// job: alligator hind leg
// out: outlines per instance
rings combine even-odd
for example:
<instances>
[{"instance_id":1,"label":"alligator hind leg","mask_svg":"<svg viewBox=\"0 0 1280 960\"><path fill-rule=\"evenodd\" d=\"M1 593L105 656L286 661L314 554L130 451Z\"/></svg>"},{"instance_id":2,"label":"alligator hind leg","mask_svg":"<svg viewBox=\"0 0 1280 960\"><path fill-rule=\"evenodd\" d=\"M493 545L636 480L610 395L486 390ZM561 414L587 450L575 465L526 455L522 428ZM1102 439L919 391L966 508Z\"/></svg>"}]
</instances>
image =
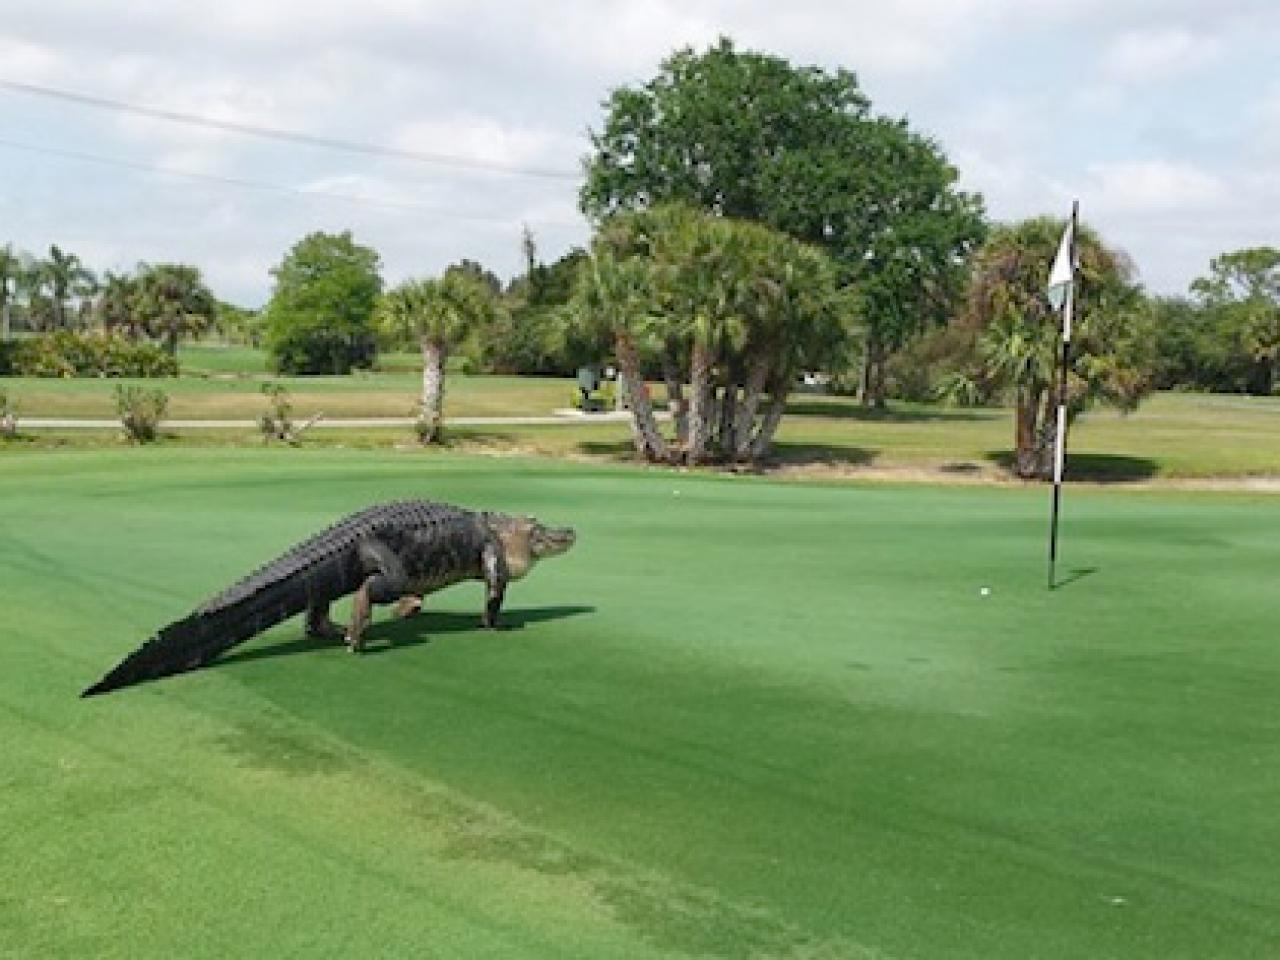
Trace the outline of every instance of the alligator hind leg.
<instances>
[{"instance_id":1,"label":"alligator hind leg","mask_svg":"<svg viewBox=\"0 0 1280 960\"><path fill-rule=\"evenodd\" d=\"M407 594L398 601L394 610L394 615L400 619L406 619L415 616L421 612L423 605L423 597L415 594Z\"/></svg>"},{"instance_id":2,"label":"alligator hind leg","mask_svg":"<svg viewBox=\"0 0 1280 960\"><path fill-rule=\"evenodd\" d=\"M406 591L408 584L401 561L387 545L379 541L366 541L359 546L359 553L362 564L369 574L354 596L351 623L346 634L346 641L351 653L360 652L363 648L363 635L371 620L373 604L389 603L403 596Z\"/></svg>"},{"instance_id":3,"label":"alligator hind leg","mask_svg":"<svg viewBox=\"0 0 1280 960\"><path fill-rule=\"evenodd\" d=\"M340 626L333 622L329 615L329 603L311 605L307 610L305 631L308 638L331 640L341 639L344 635L344 631Z\"/></svg>"}]
</instances>

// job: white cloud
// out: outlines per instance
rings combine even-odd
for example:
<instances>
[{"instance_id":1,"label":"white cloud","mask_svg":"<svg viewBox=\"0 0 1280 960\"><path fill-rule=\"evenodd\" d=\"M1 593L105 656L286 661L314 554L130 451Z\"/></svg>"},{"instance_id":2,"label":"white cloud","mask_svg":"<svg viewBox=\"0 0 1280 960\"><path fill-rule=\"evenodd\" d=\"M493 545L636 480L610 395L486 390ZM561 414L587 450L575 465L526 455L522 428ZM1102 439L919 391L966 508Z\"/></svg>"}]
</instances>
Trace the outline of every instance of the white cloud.
<instances>
[{"instance_id":1,"label":"white cloud","mask_svg":"<svg viewBox=\"0 0 1280 960\"><path fill-rule=\"evenodd\" d=\"M443 116L438 118L414 120L403 124L392 134L391 145L404 150L454 156L469 160L515 167L530 167L561 159L565 151L562 138L548 131L509 125L485 116Z\"/></svg>"},{"instance_id":2,"label":"white cloud","mask_svg":"<svg viewBox=\"0 0 1280 960\"><path fill-rule=\"evenodd\" d=\"M1103 56L1103 70L1111 79L1133 83L1152 83L1178 76L1198 69L1212 62L1220 53L1220 43L1215 37L1202 33L1196 34L1179 26L1153 29L1132 30L1121 33L1112 40Z\"/></svg>"},{"instance_id":3,"label":"white cloud","mask_svg":"<svg viewBox=\"0 0 1280 960\"><path fill-rule=\"evenodd\" d=\"M1087 169L1089 177L1088 190L1092 206L1106 211L1143 212L1158 213L1168 211L1188 212L1209 207L1223 200L1227 193L1225 184L1219 177L1189 164L1159 160L1137 160L1111 163L1090 164Z\"/></svg>"},{"instance_id":4,"label":"white cloud","mask_svg":"<svg viewBox=\"0 0 1280 960\"><path fill-rule=\"evenodd\" d=\"M28 83L48 82L61 76L66 71L66 59L50 47L16 37L0 35L0 61L5 79Z\"/></svg>"}]
</instances>

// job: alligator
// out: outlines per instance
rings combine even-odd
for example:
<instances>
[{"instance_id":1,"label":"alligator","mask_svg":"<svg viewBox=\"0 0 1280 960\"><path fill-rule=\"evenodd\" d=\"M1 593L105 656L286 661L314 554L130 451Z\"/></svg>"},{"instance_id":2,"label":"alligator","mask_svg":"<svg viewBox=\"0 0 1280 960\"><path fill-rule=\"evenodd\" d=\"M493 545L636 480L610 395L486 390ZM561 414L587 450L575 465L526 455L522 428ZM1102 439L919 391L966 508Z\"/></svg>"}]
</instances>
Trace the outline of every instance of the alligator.
<instances>
[{"instance_id":1,"label":"alligator","mask_svg":"<svg viewBox=\"0 0 1280 960\"><path fill-rule=\"evenodd\" d=\"M374 604L396 603L396 615L404 617L418 613L425 595L465 580L482 580L487 587L482 626L496 629L507 584L524 576L537 561L566 552L576 540L573 529L545 526L533 518L474 511L430 501L401 501L376 505L343 518L203 603L187 616L164 627L80 695L86 697L205 666L222 653L294 615L306 612L306 635L320 639L344 639L350 652L361 652ZM329 607L334 600L354 593L350 623L345 631L330 620Z\"/></svg>"}]
</instances>

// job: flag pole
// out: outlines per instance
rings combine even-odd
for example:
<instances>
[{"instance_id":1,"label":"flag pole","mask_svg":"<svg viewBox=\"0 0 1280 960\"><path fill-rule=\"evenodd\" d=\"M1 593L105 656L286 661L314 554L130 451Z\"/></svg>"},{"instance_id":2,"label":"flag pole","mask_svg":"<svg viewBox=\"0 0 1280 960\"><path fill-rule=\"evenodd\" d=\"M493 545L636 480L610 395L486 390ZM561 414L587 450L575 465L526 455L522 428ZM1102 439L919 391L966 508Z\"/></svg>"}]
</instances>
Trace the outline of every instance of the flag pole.
<instances>
[{"instance_id":1,"label":"flag pole","mask_svg":"<svg viewBox=\"0 0 1280 960\"><path fill-rule=\"evenodd\" d=\"M1053 590L1056 586L1056 566L1062 482L1064 469L1067 422L1066 410L1068 375L1073 316L1075 307L1076 285L1075 279L1076 261L1076 242L1078 222L1078 199L1072 205L1069 258L1070 280L1067 286L1062 316L1061 345L1057 399L1053 485L1048 578L1048 589Z\"/></svg>"}]
</instances>

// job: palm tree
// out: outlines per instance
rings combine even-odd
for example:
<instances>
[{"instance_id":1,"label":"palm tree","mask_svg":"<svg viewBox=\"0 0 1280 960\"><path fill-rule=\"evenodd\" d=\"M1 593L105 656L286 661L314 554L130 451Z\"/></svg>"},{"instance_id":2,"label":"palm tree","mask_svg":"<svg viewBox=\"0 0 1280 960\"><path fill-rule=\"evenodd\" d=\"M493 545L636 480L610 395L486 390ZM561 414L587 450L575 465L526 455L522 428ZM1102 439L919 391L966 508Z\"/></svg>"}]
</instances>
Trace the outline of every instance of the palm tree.
<instances>
[{"instance_id":1,"label":"palm tree","mask_svg":"<svg viewBox=\"0 0 1280 960\"><path fill-rule=\"evenodd\" d=\"M995 228L975 256L964 322L978 330L986 377L1008 393L1015 407L1014 470L1020 478L1047 477L1052 470L1055 441L1056 376L1058 320L1043 294L1047 271L1055 253L1062 227L1061 222L1047 216ZM1132 280L1132 268L1123 256L1105 247L1095 232L1082 225L1076 237L1079 288L1067 392L1068 424L1091 403L1100 399L1130 411L1151 388L1150 364L1145 352L1150 343L1140 334L1145 318L1140 290Z\"/></svg>"},{"instance_id":2,"label":"palm tree","mask_svg":"<svg viewBox=\"0 0 1280 960\"><path fill-rule=\"evenodd\" d=\"M36 266L41 285L47 292L51 323L55 329L64 329L68 326L67 315L69 298L73 296L82 297L91 296L97 287L94 274L85 266L76 254L63 252L56 244L50 246L49 258Z\"/></svg>"},{"instance_id":3,"label":"palm tree","mask_svg":"<svg viewBox=\"0 0 1280 960\"><path fill-rule=\"evenodd\" d=\"M639 454L649 461L667 461L670 457L670 447L657 425L642 370L641 347L650 347L664 338L663 319L655 309L654 277L651 264L641 257L619 256L609 241L597 243L583 269L583 277L568 307L579 323L589 330L605 331L612 339L623 388L632 413L633 442Z\"/></svg>"},{"instance_id":4,"label":"palm tree","mask_svg":"<svg viewBox=\"0 0 1280 960\"><path fill-rule=\"evenodd\" d=\"M213 325L216 315L216 300L203 282L198 267L181 264L142 264L135 281L134 319L150 336L162 339L167 352L176 357L179 338L183 336L198 336Z\"/></svg>"},{"instance_id":5,"label":"palm tree","mask_svg":"<svg viewBox=\"0 0 1280 960\"><path fill-rule=\"evenodd\" d=\"M490 287L467 270L449 269L439 278L409 280L382 296L377 311L377 322L384 332L398 339L418 338L423 358L423 385L419 434L424 443L438 443L443 437L443 402L446 364L450 351L455 348L473 331L492 320L499 308L497 299Z\"/></svg>"},{"instance_id":6,"label":"palm tree","mask_svg":"<svg viewBox=\"0 0 1280 960\"><path fill-rule=\"evenodd\" d=\"M98 321L107 333L120 333L131 339L138 339L145 331L137 313L139 286L138 279L126 273L118 274L108 271L104 276L94 309Z\"/></svg>"}]
</instances>

